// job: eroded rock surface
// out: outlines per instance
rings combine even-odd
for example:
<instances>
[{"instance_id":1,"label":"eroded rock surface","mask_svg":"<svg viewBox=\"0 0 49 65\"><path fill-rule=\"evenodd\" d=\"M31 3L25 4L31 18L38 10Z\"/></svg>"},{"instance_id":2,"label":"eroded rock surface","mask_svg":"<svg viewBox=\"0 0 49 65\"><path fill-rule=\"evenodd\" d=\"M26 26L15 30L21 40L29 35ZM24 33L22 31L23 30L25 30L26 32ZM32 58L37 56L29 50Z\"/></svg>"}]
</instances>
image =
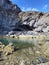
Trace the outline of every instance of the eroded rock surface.
<instances>
[{"instance_id":1,"label":"eroded rock surface","mask_svg":"<svg viewBox=\"0 0 49 65\"><path fill-rule=\"evenodd\" d=\"M49 33L49 13L45 13L41 12L31 11L25 12L21 11L21 10L18 6L14 4L9 0L0 0L0 35L4 35L9 34L9 35L13 34L17 34L17 30L19 35L20 31L22 31L21 34L25 34L24 33L23 31L27 31L25 33L30 35L31 33L31 36L34 32L35 34L40 33ZM29 33L27 32L30 31Z\"/></svg>"}]
</instances>

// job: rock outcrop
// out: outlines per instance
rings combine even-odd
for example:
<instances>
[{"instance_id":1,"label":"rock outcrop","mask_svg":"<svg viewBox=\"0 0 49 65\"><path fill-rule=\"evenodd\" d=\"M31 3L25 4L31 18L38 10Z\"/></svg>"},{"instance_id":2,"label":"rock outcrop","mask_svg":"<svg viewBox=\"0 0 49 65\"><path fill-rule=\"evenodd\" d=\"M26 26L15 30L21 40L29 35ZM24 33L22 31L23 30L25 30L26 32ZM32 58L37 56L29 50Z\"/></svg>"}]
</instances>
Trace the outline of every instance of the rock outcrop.
<instances>
[{"instance_id":1,"label":"rock outcrop","mask_svg":"<svg viewBox=\"0 0 49 65\"><path fill-rule=\"evenodd\" d=\"M14 47L12 43L8 43L10 44L6 46L3 51L4 55L8 55L13 53L14 51Z\"/></svg>"},{"instance_id":2,"label":"rock outcrop","mask_svg":"<svg viewBox=\"0 0 49 65\"><path fill-rule=\"evenodd\" d=\"M20 31L22 31L21 34L24 34L23 31L26 31L26 34L28 34L28 30L29 32L30 30L29 35L35 33L35 34L38 33L49 33L49 13L45 13L41 12L31 11L25 12L21 11L21 10L18 6L14 4L9 0L0 0L0 35L4 35L9 34L9 35L13 34L17 34L17 30L18 32L19 30L18 35Z\"/></svg>"},{"instance_id":3,"label":"rock outcrop","mask_svg":"<svg viewBox=\"0 0 49 65\"><path fill-rule=\"evenodd\" d=\"M8 33L8 32L13 30L15 27L15 26L18 27L19 26L19 22L20 20L18 16L18 13L22 11L21 10L17 5L13 4L8 0L0 0L0 34L3 35L4 33L4 35Z\"/></svg>"},{"instance_id":4,"label":"rock outcrop","mask_svg":"<svg viewBox=\"0 0 49 65\"><path fill-rule=\"evenodd\" d=\"M44 44L43 45L41 49L43 54L47 57L49 57L49 42L47 42Z\"/></svg>"},{"instance_id":5,"label":"rock outcrop","mask_svg":"<svg viewBox=\"0 0 49 65\"><path fill-rule=\"evenodd\" d=\"M47 63L36 64L39 65L49 65L49 62L45 62Z\"/></svg>"},{"instance_id":6,"label":"rock outcrop","mask_svg":"<svg viewBox=\"0 0 49 65\"><path fill-rule=\"evenodd\" d=\"M46 45L47 46L45 43L44 46L43 45L42 43L42 46L38 44L36 40L36 43L34 43L36 44L32 43L33 45L26 43L26 46L28 47L23 47L25 46L21 45L21 49L20 50L20 45L18 44L20 43L21 44L20 42L18 43L17 42L14 46L13 43L8 43L10 44L5 43L8 45L4 45L4 44L0 42L0 65L49 65L49 56L47 54L47 56L43 54L43 51L42 53L43 50L41 52L42 47L43 47ZM13 50L18 47L17 46L17 44L19 49L17 50ZM47 48L45 47L45 49L49 49ZM49 45L48 42L47 44ZM24 44L24 43L23 42L23 44ZM46 56L46 57L45 58L45 56Z\"/></svg>"}]
</instances>

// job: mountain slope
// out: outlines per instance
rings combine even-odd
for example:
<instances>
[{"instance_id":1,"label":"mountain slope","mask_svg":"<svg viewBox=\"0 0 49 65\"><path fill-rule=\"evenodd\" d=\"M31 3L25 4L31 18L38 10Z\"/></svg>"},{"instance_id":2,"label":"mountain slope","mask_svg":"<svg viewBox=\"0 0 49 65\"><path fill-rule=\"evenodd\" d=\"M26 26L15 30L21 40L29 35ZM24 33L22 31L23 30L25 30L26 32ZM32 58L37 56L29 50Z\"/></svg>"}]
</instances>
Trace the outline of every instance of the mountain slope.
<instances>
[{"instance_id":1,"label":"mountain slope","mask_svg":"<svg viewBox=\"0 0 49 65\"><path fill-rule=\"evenodd\" d=\"M45 13L41 12L31 11L25 12L21 11L21 10L18 6L14 4L9 0L0 0L0 35L3 35L10 34L8 35L13 34L17 34L17 30L18 31L18 35L20 31L22 35L24 30L25 34L28 34L27 32L29 31L29 35L30 34L37 33L48 33L49 31L49 13ZM25 31L26 31L26 32L25 33Z\"/></svg>"}]
</instances>

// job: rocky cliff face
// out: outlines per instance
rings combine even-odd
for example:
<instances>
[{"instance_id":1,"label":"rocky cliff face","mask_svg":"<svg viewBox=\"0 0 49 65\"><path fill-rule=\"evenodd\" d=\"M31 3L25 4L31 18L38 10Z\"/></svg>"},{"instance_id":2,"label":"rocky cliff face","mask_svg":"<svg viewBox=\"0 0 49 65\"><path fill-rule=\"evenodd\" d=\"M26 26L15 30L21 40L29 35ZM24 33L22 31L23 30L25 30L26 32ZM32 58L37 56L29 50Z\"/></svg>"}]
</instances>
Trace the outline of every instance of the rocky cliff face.
<instances>
[{"instance_id":1,"label":"rocky cliff face","mask_svg":"<svg viewBox=\"0 0 49 65\"><path fill-rule=\"evenodd\" d=\"M9 0L0 0L0 34L6 34L10 31L11 31L15 28L15 24L17 27L19 24L19 20L20 20L18 16L18 13L21 12L20 8L16 5L12 4Z\"/></svg>"},{"instance_id":2,"label":"rocky cliff face","mask_svg":"<svg viewBox=\"0 0 49 65\"><path fill-rule=\"evenodd\" d=\"M37 33L44 33L42 32L47 33L49 32L49 13L37 12L35 11L31 12L33 11L27 12L22 12L20 8L16 5L11 2L12 1L6 0L0 0L0 34L3 35L10 34L8 35L13 34L17 34L17 30L18 31L20 32L20 30L22 35L23 31L27 31L26 32L30 31L29 35L30 34Z\"/></svg>"}]
</instances>

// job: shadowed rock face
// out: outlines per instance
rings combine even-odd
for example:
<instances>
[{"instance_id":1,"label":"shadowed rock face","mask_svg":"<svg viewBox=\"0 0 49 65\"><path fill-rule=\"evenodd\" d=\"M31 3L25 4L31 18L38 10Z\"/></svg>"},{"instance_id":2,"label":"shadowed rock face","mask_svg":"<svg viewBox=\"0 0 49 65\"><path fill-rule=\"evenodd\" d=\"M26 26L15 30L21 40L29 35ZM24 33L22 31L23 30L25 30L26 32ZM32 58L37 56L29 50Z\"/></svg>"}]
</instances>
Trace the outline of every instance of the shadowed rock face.
<instances>
[{"instance_id":1,"label":"shadowed rock face","mask_svg":"<svg viewBox=\"0 0 49 65\"><path fill-rule=\"evenodd\" d=\"M0 0L0 6L4 8L4 9L8 9L11 8L12 4L12 2L8 0Z\"/></svg>"},{"instance_id":2,"label":"shadowed rock face","mask_svg":"<svg viewBox=\"0 0 49 65\"><path fill-rule=\"evenodd\" d=\"M32 34L32 32L35 33L44 33L42 32L47 33L49 32L49 13L37 12L35 11L23 12L21 10L18 6L14 4L9 0L0 0L0 33L1 35L5 35L10 33L13 34L17 34L17 31L22 31L21 35L23 32L24 31L28 31L26 32L30 31L29 35L30 34ZM18 34L19 34L19 33L18 32Z\"/></svg>"},{"instance_id":3,"label":"shadowed rock face","mask_svg":"<svg viewBox=\"0 0 49 65\"><path fill-rule=\"evenodd\" d=\"M12 3L11 1L7 0L0 0L0 6L5 9L17 10L15 11L20 12L21 11L19 7L17 5L13 4Z\"/></svg>"},{"instance_id":4,"label":"shadowed rock face","mask_svg":"<svg viewBox=\"0 0 49 65\"><path fill-rule=\"evenodd\" d=\"M12 2L8 0L0 0L0 34L6 34L10 31L12 31L15 27L16 24L18 27L19 23L19 19L20 20L18 16L18 13L22 11L21 10L17 5L12 4Z\"/></svg>"}]
</instances>

